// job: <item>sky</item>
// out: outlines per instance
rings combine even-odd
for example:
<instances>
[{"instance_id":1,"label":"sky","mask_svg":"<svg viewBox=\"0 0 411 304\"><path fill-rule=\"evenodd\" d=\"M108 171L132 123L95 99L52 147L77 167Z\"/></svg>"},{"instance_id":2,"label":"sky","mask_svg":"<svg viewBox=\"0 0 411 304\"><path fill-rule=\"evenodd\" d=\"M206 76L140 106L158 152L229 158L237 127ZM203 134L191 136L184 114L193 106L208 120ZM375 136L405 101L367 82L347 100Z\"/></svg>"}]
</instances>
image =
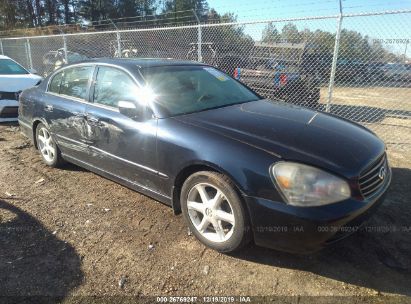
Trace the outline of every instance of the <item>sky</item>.
<instances>
[{"instance_id":1,"label":"sky","mask_svg":"<svg viewBox=\"0 0 411 304\"><path fill-rule=\"evenodd\" d=\"M291 16L296 17L326 15L333 15L339 13L339 0L252 0L208 0L209 6L216 9L219 13L232 12L238 15L239 20L268 19L286 18ZM391 1L387 0L342 0L343 13L351 13L377 11L407 9L411 9L411 0L395 0Z\"/></svg>"},{"instance_id":2,"label":"sky","mask_svg":"<svg viewBox=\"0 0 411 304\"><path fill-rule=\"evenodd\" d=\"M238 21L264 20L336 15L339 13L339 0L252 0L208 0L209 6L221 14L231 12L237 15ZM364 17L354 17L343 20L342 28L358 31L374 39L378 39L383 41L385 46L395 52L403 54L407 48L406 56L411 57L411 42L406 46L407 39L411 41L411 13L404 14ZM411 0L342 0L343 13L347 14L354 13L387 11L411 9ZM298 29L308 28L311 30L320 29L335 32L336 26L336 20L332 19L326 20L309 20L296 22ZM255 25L246 25L245 32L257 40L261 38L261 33L265 24ZM277 28L280 30L285 23L276 23Z\"/></svg>"}]
</instances>

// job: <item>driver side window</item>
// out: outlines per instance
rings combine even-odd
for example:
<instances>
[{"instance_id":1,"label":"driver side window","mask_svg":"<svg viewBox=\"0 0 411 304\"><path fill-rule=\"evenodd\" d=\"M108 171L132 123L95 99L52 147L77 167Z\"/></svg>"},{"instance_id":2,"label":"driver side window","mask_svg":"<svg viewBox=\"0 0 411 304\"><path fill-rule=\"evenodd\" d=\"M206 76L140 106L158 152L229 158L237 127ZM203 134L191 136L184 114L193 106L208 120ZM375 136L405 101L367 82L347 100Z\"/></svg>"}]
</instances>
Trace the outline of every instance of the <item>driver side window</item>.
<instances>
[{"instance_id":1,"label":"driver side window","mask_svg":"<svg viewBox=\"0 0 411 304\"><path fill-rule=\"evenodd\" d=\"M94 88L93 101L96 103L108 106L117 108L119 101L127 101L132 100L134 95L135 95L136 85L129 75L128 75L123 71L112 67L100 66L97 73L95 86Z\"/></svg>"}]
</instances>

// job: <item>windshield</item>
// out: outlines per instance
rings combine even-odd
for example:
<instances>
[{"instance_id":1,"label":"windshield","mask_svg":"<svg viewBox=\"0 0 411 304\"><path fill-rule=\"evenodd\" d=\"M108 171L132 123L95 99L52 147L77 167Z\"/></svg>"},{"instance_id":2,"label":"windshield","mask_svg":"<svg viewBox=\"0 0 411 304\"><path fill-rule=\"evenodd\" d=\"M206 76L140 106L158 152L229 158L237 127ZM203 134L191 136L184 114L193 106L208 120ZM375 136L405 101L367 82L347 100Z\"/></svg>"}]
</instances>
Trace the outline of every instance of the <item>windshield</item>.
<instances>
[{"instance_id":1,"label":"windshield","mask_svg":"<svg viewBox=\"0 0 411 304\"><path fill-rule=\"evenodd\" d=\"M13 75L28 74L28 72L21 66L12 60L10 59L0 59L0 75Z\"/></svg>"},{"instance_id":2,"label":"windshield","mask_svg":"<svg viewBox=\"0 0 411 304\"><path fill-rule=\"evenodd\" d=\"M141 71L146 82L146 89L150 91L158 110L161 112L161 117L167 117L196 112L260 99L260 97L244 86L219 70L206 66L166 66L164 67L158 67L144 68Z\"/></svg>"}]
</instances>

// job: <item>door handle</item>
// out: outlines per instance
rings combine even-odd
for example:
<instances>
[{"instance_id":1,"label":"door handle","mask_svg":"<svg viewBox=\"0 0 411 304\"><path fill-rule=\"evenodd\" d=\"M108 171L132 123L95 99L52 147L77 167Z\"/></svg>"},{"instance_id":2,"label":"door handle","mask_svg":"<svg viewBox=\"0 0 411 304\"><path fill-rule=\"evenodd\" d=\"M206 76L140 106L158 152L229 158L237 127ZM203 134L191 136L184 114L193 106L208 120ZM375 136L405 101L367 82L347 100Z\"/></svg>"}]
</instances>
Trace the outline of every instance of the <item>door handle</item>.
<instances>
[{"instance_id":1,"label":"door handle","mask_svg":"<svg viewBox=\"0 0 411 304\"><path fill-rule=\"evenodd\" d=\"M53 110L53 106L51 105L46 105L44 109L46 112L52 112Z\"/></svg>"}]
</instances>

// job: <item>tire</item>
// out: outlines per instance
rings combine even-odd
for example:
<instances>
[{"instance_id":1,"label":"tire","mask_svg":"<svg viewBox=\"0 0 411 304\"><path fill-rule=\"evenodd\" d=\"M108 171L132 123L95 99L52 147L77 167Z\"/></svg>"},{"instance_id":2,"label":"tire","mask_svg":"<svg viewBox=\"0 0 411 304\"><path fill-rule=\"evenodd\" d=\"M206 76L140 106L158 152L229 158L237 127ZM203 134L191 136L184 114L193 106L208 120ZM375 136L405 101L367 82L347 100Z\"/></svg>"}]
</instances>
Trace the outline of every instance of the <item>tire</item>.
<instances>
[{"instance_id":1,"label":"tire","mask_svg":"<svg viewBox=\"0 0 411 304\"><path fill-rule=\"evenodd\" d=\"M249 242L251 238L251 233L249 223L249 219L240 197L231 180L224 175L214 172L206 171L202 171L193 174L185 181L182 188L180 197L183 216L190 230L200 242L210 248L220 252L232 252L238 250ZM208 198L207 203L204 205L204 198ZM217 193L219 199L216 201Z\"/></svg>"},{"instance_id":2,"label":"tire","mask_svg":"<svg viewBox=\"0 0 411 304\"><path fill-rule=\"evenodd\" d=\"M42 159L45 164L51 167L59 167L65 163L61 155L61 153L58 147L51 136L49 131L47 127L43 124L39 123L36 129L36 139L37 147Z\"/></svg>"}]
</instances>

